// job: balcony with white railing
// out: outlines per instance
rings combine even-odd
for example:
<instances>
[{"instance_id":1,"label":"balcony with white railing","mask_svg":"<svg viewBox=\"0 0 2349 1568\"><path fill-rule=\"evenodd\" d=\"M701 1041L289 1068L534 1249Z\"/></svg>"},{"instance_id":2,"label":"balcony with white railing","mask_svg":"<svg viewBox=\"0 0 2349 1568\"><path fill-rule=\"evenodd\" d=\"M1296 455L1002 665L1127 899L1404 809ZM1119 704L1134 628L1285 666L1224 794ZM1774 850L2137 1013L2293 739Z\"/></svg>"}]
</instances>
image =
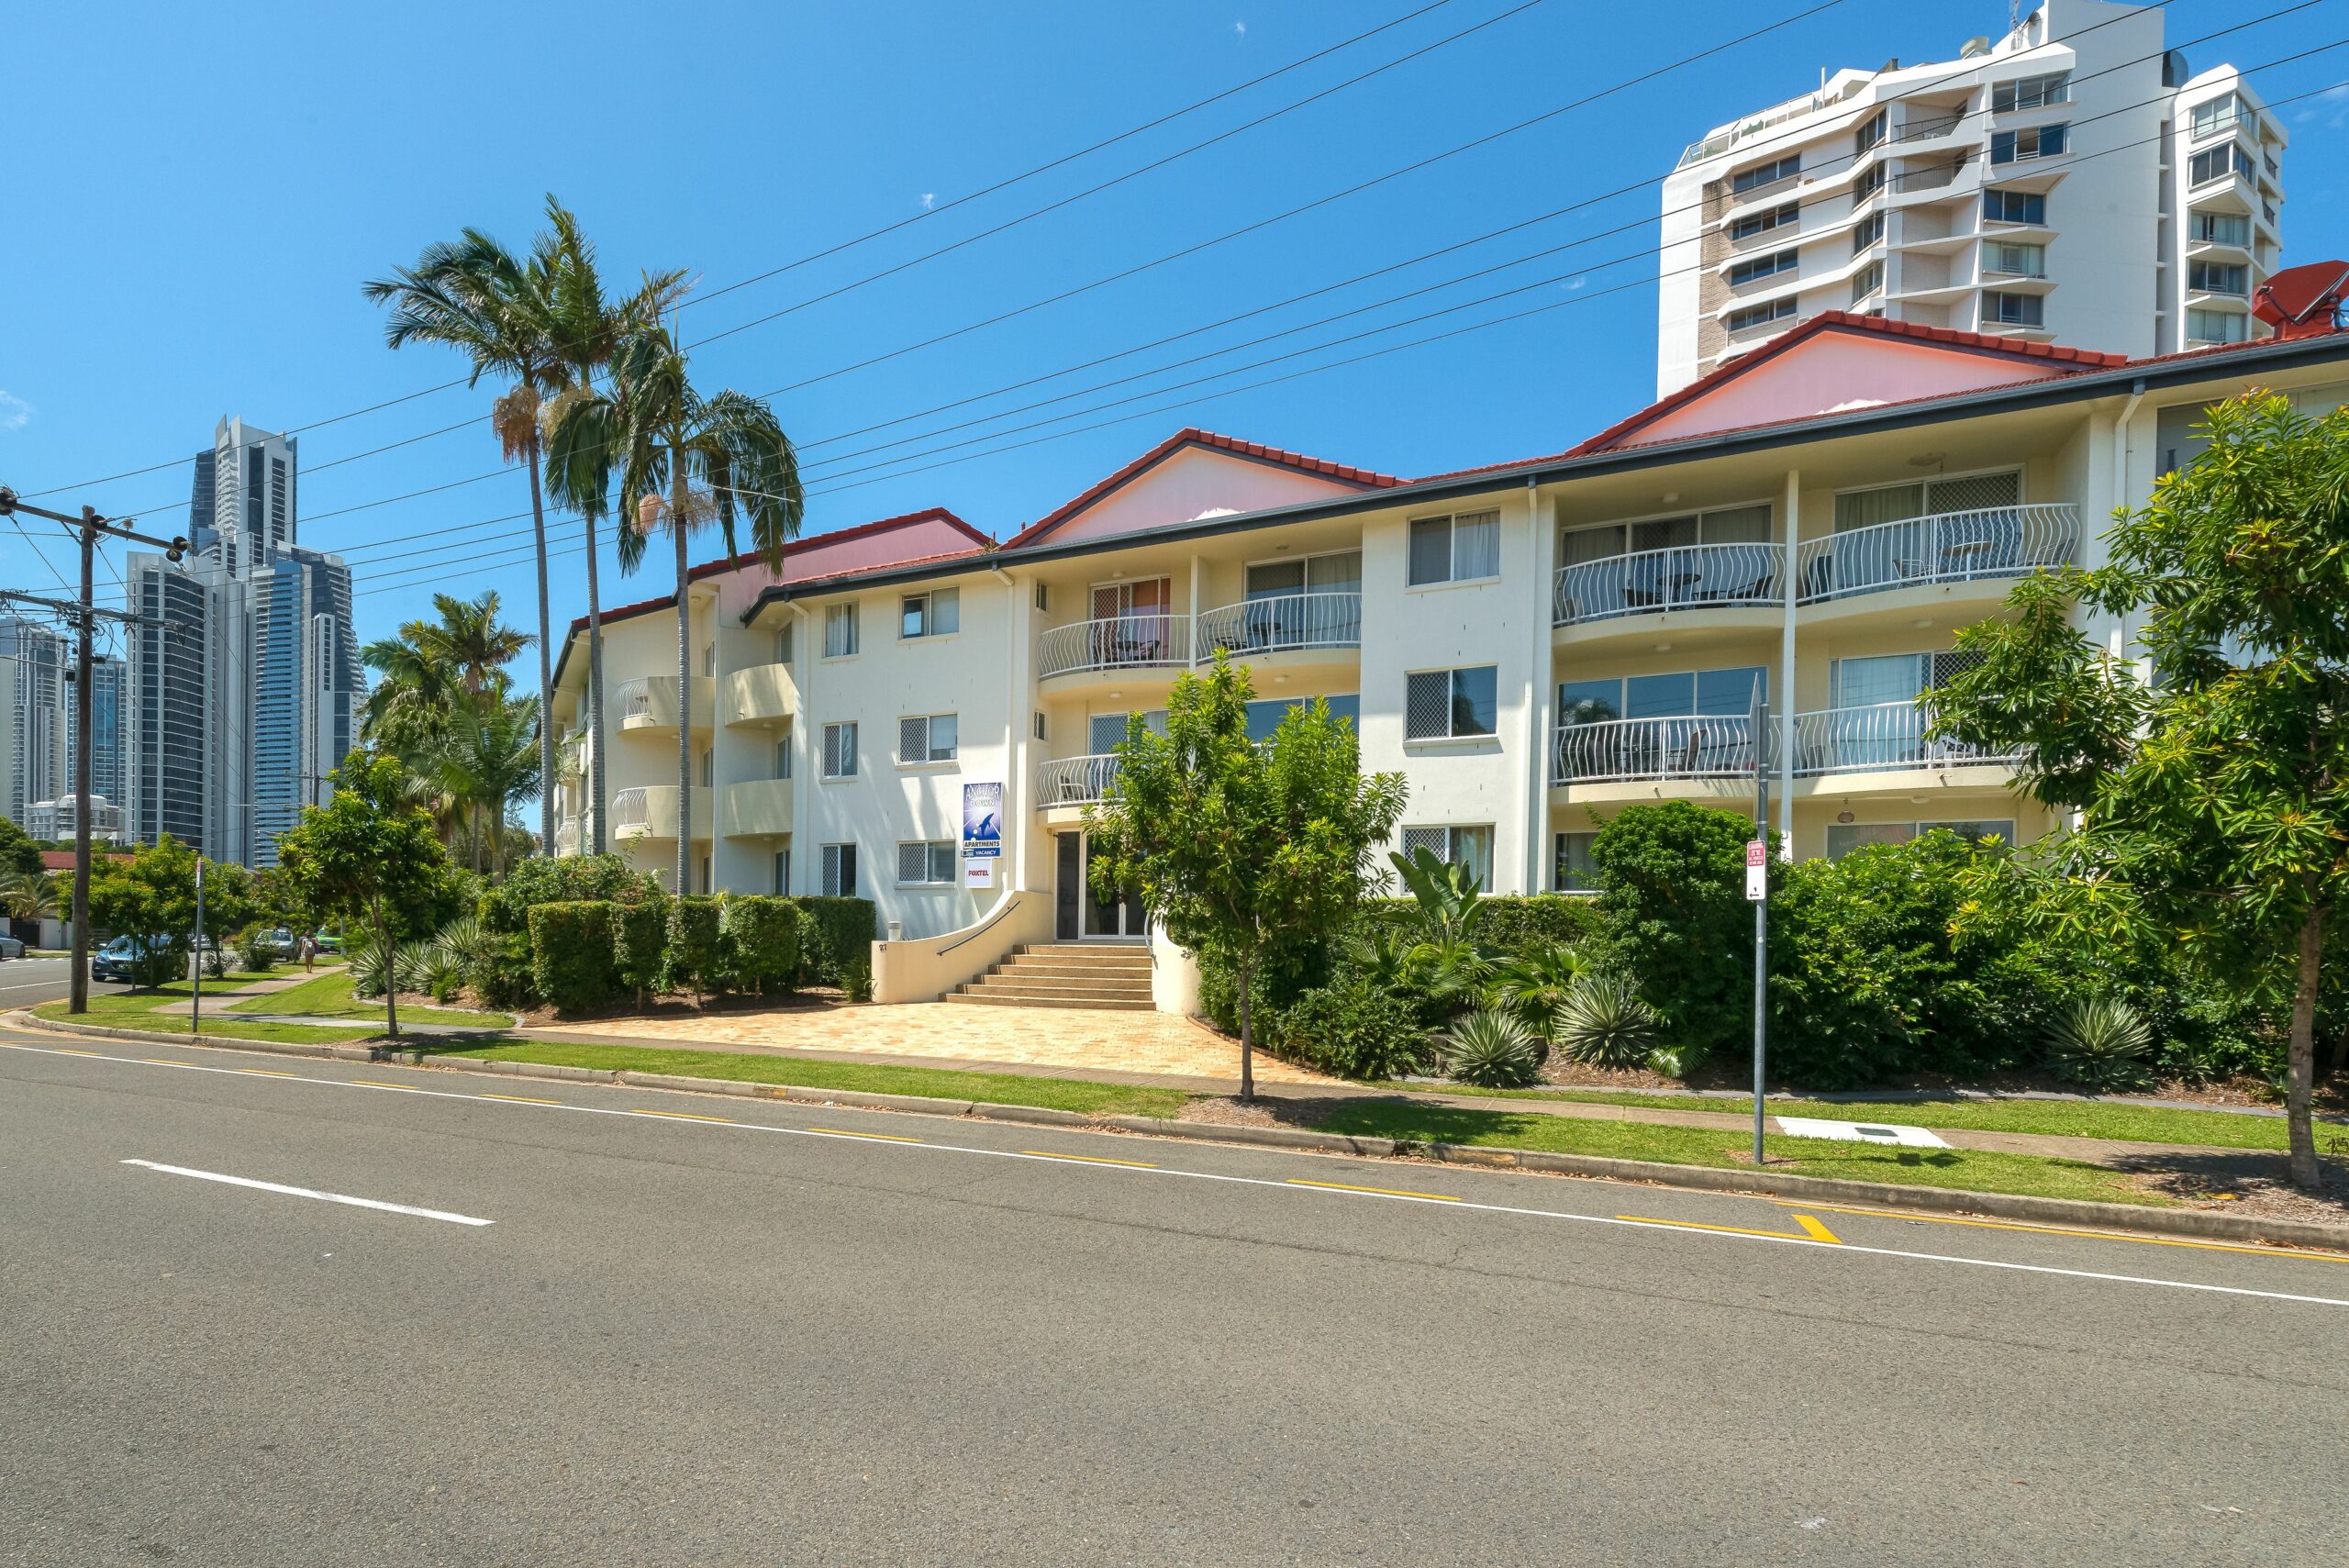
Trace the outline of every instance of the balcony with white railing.
<instances>
[{"instance_id":1,"label":"balcony with white railing","mask_svg":"<svg viewBox=\"0 0 2349 1568\"><path fill-rule=\"evenodd\" d=\"M1556 570L1553 589L1553 623L1561 627L1640 615L1738 607L1766 607L1783 604L1784 548L1776 543L1704 544L1631 552L1564 566Z\"/></svg>"},{"instance_id":2,"label":"balcony with white railing","mask_svg":"<svg viewBox=\"0 0 2349 1568\"><path fill-rule=\"evenodd\" d=\"M1040 639L1037 671L1039 678L1099 672L1119 672L1186 667L1192 661L1191 617L1168 613L1141 612L1050 628Z\"/></svg>"},{"instance_id":3,"label":"balcony with white railing","mask_svg":"<svg viewBox=\"0 0 2349 1568\"><path fill-rule=\"evenodd\" d=\"M1049 761L1039 765L1035 805L1040 810L1086 806L1102 800L1118 773L1120 760L1114 754L1096 754Z\"/></svg>"},{"instance_id":4,"label":"balcony with white railing","mask_svg":"<svg viewBox=\"0 0 2349 1568\"><path fill-rule=\"evenodd\" d=\"M581 851L583 834L583 818L578 816L568 816L562 818L556 826L553 840L553 853L558 856L576 855Z\"/></svg>"},{"instance_id":5,"label":"balcony with white railing","mask_svg":"<svg viewBox=\"0 0 2349 1568\"><path fill-rule=\"evenodd\" d=\"M618 841L677 839L679 828L679 791L676 785L650 785L617 791L611 802L613 838ZM691 795L691 837L697 841L710 837L713 821L711 790L696 786Z\"/></svg>"},{"instance_id":6,"label":"balcony with white railing","mask_svg":"<svg viewBox=\"0 0 2349 1568\"><path fill-rule=\"evenodd\" d=\"M1208 662L1219 648L1237 659L1267 654L1321 650L1358 650L1361 643L1361 595L1357 593L1329 592L1297 594L1255 599L1203 612L1197 619L1196 652L1199 662Z\"/></svg>"},{"instance_id":7,"label":"balcony with white railing","mask_svg":"<svg viewBox=\"0 0 2349 1568\"><path fill-rule=\"evenodd\" d=\"M2012 578L2072 563L2082 539L2079 508L2070 504L2032 504L1944 513L1854 528L1800 543L1796 564L1798 603L1814 604L1892 589Z\"/></svg>"},{"instance_id":8,"label":"balcony with white railing","mask_svg":"<svg viewBox=\"0 0 2349 1568\"><path fill-rule=\"evenodd\" d=\"M675 675L657 675L629 680L613 688L610 711L618 716L618 727L622 731L674 730L678 723L680 681ZM708 676L694 676L688 691L691 702L691 728L697 730L709 728L714 716L716 682Z\"/></svg>"},{"instance_id":9,"label":"balcony with white railing","mask_svg":"<svg viewBox=\"0 0 2349 1568\"><path fill-rule=\"evenodd\" d=\"M1703 715L1606 720L1562 726L1553 732L1551 773L1553 784L1600 784L1635 781L1751 778L1757 760L1752 719L1748 715ZM1765 723L1760 759L1765 768L1772 763L1774 751Z\"/></svg>"},{"instance_id":10,"label":"balcony with white railing","mask_svg":"<svg viewBox=\"0 0 2349 1568\"><path fill-rule=\"evenodd\" d=\"M1795 773L1809 776L2009 764L2015 760L2013 753L1990 752L1954 741L1926 739L1928 720L1918 702L1907 701L1800 713L1795 718Z\"/></svg>"}]
</instances>

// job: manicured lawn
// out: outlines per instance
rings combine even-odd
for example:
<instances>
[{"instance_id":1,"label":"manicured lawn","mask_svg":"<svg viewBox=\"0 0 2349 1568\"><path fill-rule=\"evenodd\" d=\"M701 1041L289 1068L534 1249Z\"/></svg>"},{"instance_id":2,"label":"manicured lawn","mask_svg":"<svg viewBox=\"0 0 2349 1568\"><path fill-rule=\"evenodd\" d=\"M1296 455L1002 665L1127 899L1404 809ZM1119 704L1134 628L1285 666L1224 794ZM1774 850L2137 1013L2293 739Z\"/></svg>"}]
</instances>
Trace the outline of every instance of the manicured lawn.
<instances>
[{"instance_id":1,"label":"manicured lawn","mask_svg":"<svg viewBox=\"0 0 2349 1568\"><path fill-rule=\"evenodd\" d=\"M298 986L232 1004L228 1011L343 1018L380 1022L385 1017L384 1001L356 999L348 973L339 971L318 975ZM509 1014L405 1006L400 1008L401 1021L503 1028L513 1023Z\"/></svg>"},{"instance_id":2,"label":"manicured lawn","mask_svg":"<svg viewBox=\"0 0 2349 1568\"><path fill-rule=\"evenodd\" d=\"M1945 1129L2011 1132L2245 1150L2281 1151L2288 1147L2288 1129L2283 1118L2208 1111L2166 1109L2118 1103L2023 1100L1901 1102L1840 1102L1771 1098L1765 1102L1767 1114ZM1542 1099L1636 1107L1752 1115L1752 1097L1706 1097L1607 1091L1544 1090L1495 1091L1459 1087L1442 1091L1491 1097ZM1392 1084L1406 1092L1428 1092L1431 1084Z\"/></svg>"},{"instance_id":3,"label":"manicured lawn","mask_svg":"<svg viewBox=\"0 0 2349 1568\"><path fill-rule=\"evenodd\" d=\"M1730 1131L1366 1100L1339 1104L1311 1124L1323 1130L1425 1142L1438 1141L1724 1168L1741 1168L1744 1141ZM1983 1151L1900 1149L1872 1145L1822 1145L1819 1140L1773 1136L1765 1141L1776 1172L1862 1181L2165 1207L2172 1200L2137 1189L2117 1173L2071 1161Z\"/></svg>"},{"instance_id":4,"label":"manicured lawn","mask_svg":"<svg viewBox=\"0 0 2349 1568\"><path fill-rule=\"evenodd\" d=\"M92 995L88 1010L79 1020L95 1025L188 1038L188 1020L183 1016L159 1016L153 1009L163 1003L186 997L184 989L175 997L167 992L132 995ZM202 1021L202 1035L295 1043L342 1043L364 1040L381 1032L378 1029L363 1027L291 1026L243 1020L213 1014L208 1006ZM40 1005L32 1010L37 1018L61 1022L75 1021L62 1000Z\"/></svg>"},{"instance_id":5,"label":"manicured lawn","mask_svg":"<svg viewBox=\"0 0 2349 1568\"><path fill-rule=\"evenodd\" d=\"M1089 1114L1117 1114L1173 1118L1190 1096L1175 1090L1033 1076L812 1061L734 1052L534 1040L484 1046L453 1042L433 1054L534 1062L604 1071L630 1071L870 1093L914 1095L998 1104L1028 1105Z\"/></svg>"}]
</instances>

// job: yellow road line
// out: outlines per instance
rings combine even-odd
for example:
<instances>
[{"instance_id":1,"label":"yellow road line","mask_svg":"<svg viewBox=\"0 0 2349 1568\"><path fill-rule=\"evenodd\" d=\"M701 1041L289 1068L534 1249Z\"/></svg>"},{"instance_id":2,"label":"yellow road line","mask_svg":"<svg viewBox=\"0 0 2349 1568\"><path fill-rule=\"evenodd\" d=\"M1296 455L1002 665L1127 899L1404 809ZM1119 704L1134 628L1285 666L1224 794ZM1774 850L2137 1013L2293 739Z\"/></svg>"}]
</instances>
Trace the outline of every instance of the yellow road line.
<instances>
[{"instance_id":1,"label":"yellow road line","mask_svg":"<svg viewBox=\"0 0 2349 1568\"><path fill-rule=\"evenodd\" d=\"M96 1051L72 1048L57 1048L59 1053L79 1055L88 1057L100 1057L105 1054Z\"/></svg>"},{"instance_id":2,"label":"yellow road line","mask_svg":"<svg viewBox=\"0 0 2349 1568\"><path fill-rule=\"evenodd\" d=\"M703 1122L726 1123L730 1122L730 1118L704 1115L662 1110L642 1107L632 1107L632 1114L679 1119L686 1119ZM518 1096L483 1095L479 1097L510 1098L521 1098ZM535 1101L528 1103L560 1104L552 1101Z\"/></svg>"},{"instance_id":3,"label":"yellow road line","mask_svg":"<svg viewBox=\"0 0 2349 1568\"><path fill-rule=\"evenodd\" d=\"M1145 1169L1158 1169L1153 1162L1099 1157L1094 1157L1040 1151L1023 1151L1022 1153L1041 1158Z\"/></svg>"},{"instance_id":4,"label":"yellow road line","mask_svg":"<svg viewBox=\"0 0 2349 1568\"><path fill-rule=\"evenodd\" d=\"M1920 1222L2030 1232L2089 1239L2234 1252L2264 1257L2286 1257L2349 1263L2349 1255L2289 1248L2196 1240L2188 1239L2135 1235L2095 1229L1976 1218L1899 1210L1886 1210L1863 1207L1809 1204L1804 1207L1837 1212ZM1785 1206L1793 1200L1772 1200Z\"/></svg>"},{"instance_id":5,"label":"yellow road line","mask_svg":"<svg viewBox=\"0 0 2349 1568\"><path fill-rule=\"evenodd\" d=\"M1805 1225L1806 1237L1794 1237L1787 1234L1760 1229L1665 1219L1635 1215L1620 1215L1619 1219L1671 1228L1753 1236L1783 1240L1809 1240L1831 1244L1841 1244L1841 1240L1814 1219Z\"/></svg>"},{"instance_id":6,"label":"yellow road line","mask_svg":"<svg viewBox=\"0 0 2349 1568\"><path fill-rule=\"evenodd\" d=\"M406 1092L427 1092L410 1085L367 1080L350 1080L353 1084Z\"/></svg>"},{"instance_id":7,"label":"yellow road line","mask_svg":"<svg viewBox=\"0 0 2349 1568\"><path fill-rule=\"evenodd\" d=\"M171 1065L174 1067L187 1065L184 1062L169 1059L142 1058L138 1060L146 1064Z\"/></svg>"},{"instance_id":8,"label":"yellow road line","mask_svg":"<svg viewBox=\"0 0 2349 1568\"><path fill-rule=\"evenodd\" d=\"M1286 1184L1444 1202L1462 1201L1454 1195L1415 1191L1295 1178L1289 1178Z\"/></svg>"},{"instance_id":9,"label":"yellow road line","mask_svg":"<svg viewBox=\"0 0 2349 1568\"><path fill-rule=\"evenodd\" d=\"M1814 1240L1840 1244L1841 1239L1820 1221L1807 1214L1798 1214L1793 1217L1797 1224Z\"/></svg>"},{"instance_id":10,"label":"yellow road line","mask_svg":"<svg viewBox=\"0 0 2349 1568\"><path fill-rule=\"evenodd\" d=\"M823 1128L810 1128L810 1131L839 1137L909 1143L918 1143L924 1140L917 1138Z\"/></svg>"},{"instance_id":11,"label":"yellow road line","mask_svg":"<svg viewBox=\"0 0 2349 1568\"><path fill-rule=\"evenodd\" d=\"M563 1103L555 1100L492 1093L484 1093L476 1096L481 1098L534 1105L551 1106ZM661 1114L680 1114L676 1113L656 1113ZM708 1119L723 1119L719 1118L704 1118Z\"/></svg>"},{"instance_id":12,"label":"yellow road line","mask_svg":"<svg viewBox=\"0 0 2349 1568\"><path fill-rule=\"evenodd\" d=\"M243 1074L277 1076L283 1078L298 1078L301 1074L280 1071L245 1068L234 1070Z\"/></svg>"}]
</instances>

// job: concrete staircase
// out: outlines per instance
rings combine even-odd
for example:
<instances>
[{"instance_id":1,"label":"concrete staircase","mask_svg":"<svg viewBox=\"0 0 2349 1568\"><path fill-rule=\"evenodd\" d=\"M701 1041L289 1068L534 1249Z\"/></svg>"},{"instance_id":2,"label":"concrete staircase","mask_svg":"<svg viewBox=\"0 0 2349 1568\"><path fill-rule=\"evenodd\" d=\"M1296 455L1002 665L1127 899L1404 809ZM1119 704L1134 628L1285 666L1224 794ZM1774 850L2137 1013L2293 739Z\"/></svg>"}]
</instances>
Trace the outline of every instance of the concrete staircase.
<instances>
[{"instance_id":1,"label":"concrete staircase","mask_svg":"<svg viewBox=\"0 0 2349 1568\"><path fill-rule=\"evenodd\" d=\"M1152 1011L1152 958L1146 945L1051 943L1021 947L1001 962L944 998L946 1002L974 1005Z\"/></svg>"}]
</instances>

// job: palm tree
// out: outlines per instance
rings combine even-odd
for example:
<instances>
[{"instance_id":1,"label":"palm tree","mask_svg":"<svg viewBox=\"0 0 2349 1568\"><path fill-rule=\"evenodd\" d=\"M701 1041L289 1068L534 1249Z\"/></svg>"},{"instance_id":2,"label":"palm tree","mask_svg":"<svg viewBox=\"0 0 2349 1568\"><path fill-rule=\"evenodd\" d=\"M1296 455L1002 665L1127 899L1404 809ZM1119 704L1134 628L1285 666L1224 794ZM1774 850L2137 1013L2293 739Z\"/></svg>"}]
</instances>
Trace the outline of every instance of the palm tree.
<instances>
[{"instance_id":1,"label":"palm tree","mask_svg":"<svg viewBox=\"0 0 2349 1568\"><path fill-rule=\"evenodd\" d=\"M484 843L490 848L490 873L502 877L506 866L504 823L508 802L538 788L541 779L538 749L540 710L534 697L507 700L495 695L457 703L444 735L419 770L431 784L456 805L458 815L468 817L473 870L481 872Z\"/></svg>"},{"instance_id":2,"label":"palm tree","mask_svg":"<svg viewBox=\"0 0 2349 1568\"><path fill-rule=\"evenodd\" d=\"M360 734L362 740L393 752L407 752L423 744L443 726L451 698L452 684L442 663L426 655L412 634L417 623L410 623L399 636L375 639L361 649L362 662L377 674L361 711Z\"/></svg>"},{"instance_id":3,"label":"palm tree","mask_svg":"<svg viewBox=\"0 0 2349 1568\"><path fill-rule=\"evenodd\" d=\"M15 919L33 921L55 917L59 911L55 883L45 872L17 871L0 874L0 912Z\"/></svg>"},{"instance_id":4,"label":"palm tree","mask_svg":"<svg viewBox=\"0 0 2349 1568\"><path fill-rule=\"evenodd\" d=\"M492 406L492 424L507 462L522 461L529 472L536 546L541 712L551 706L547 550L540 466L541 449L539 416L543 398L562 384L563 373L554 337L555 308L552 303L553 241L542 235L527 260L518 258L485 232L467 227L457 241L437 241L424 249L416 266L362 285L368 301L395 306L386 323L386 344L396 350L414 340L456 347L472 360L470 384L491 373L512 384ZM553 801L550 791L540 799L541 842L551 844ZM540 776L552 775L551 733L540 726Z\"/></svg>"},{"instance_id":5,"label":"palm tree","mask_svg":"<svg viewBox=\"0 0 2349 1568\"><path fill-rule=\"evenodd\" d=\"M499 621L500 601L495 590L487 590L473 600L463 600L444 593L433 595L438 622L413 621L401 629L419 657L438 666L447 679L470 697L504 694L509 683L504 667L533 642L529 636Z\"/></svg>"},{"instance_id":6,"label":"palm tree","mask_svg":"<svg viewBox=\"0 0 2349 1568\"><path fill-rule=\"evenodd\" d=\"M675 890L691 889L691 633L688 539L698 525L716 521L729 559L738 552L735 522L738 508L750 520L752 550L779 576L787 541L798 530L804 513L804 495L793 445L765 402L729 389L706 398L689 384L686 358L668 331L651 325L630 332L613 359L610 389L573 399L565 409L548 448L548 473L557 493L575 505L607 494L612 467L619 467L618 506L630 525L618 535L622 570L633 573L654 529L666 528L674 546L678 645L678 821Z\"/></svg>"},{"instance_id":7,"label":"palm tree","mask_svg":"<svg viewBox=\"0 0 2349 1568\"><path fill-rule=\"evenodd\" d=\"M591 394L596 373L609 362L623 340L633 331L654 325L683 290L685 274L682 270L643 274L639 289L615 305L607 300L593 246L584 239L575 217L549 194L546 208L553 242L552 298L557 354L567 378L562 391L541 414L541 424L550 439L569 402ZM607 841L607 762L604 708L603 650L600 619L598 527L607 497L600 494L574 498L584 524L588 641L587 716L591 758L587 780L588 853L603 853Z\"/></svg>"}]
</instances>

